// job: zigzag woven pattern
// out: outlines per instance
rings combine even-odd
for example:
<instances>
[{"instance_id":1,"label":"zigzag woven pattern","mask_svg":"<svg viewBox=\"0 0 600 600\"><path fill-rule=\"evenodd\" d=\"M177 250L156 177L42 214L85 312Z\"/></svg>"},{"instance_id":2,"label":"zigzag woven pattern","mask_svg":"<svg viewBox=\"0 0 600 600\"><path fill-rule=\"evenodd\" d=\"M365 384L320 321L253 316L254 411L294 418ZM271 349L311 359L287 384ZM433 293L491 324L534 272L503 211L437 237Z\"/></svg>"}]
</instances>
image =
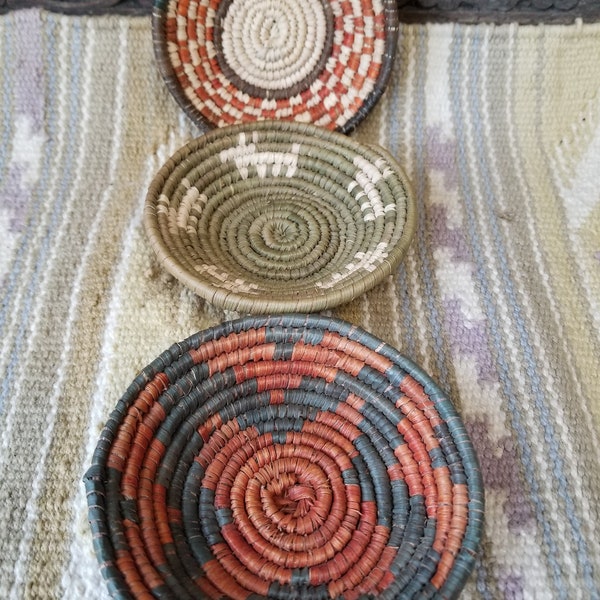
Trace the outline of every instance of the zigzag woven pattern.
<instances>
[{"instance_id":1,"label":"zigzag woven pattern","mask_svg":"<svg viewBox=\"0 0 600 600\"><path fill-rule=\"evenodd\" d=\"M101 436L86 482L90 519L100 564L115 598L145 597L216 598L330 599L448 597L459 593L474 564L483 522L483 497L478 463L464 426L448 399L427 375L380 340L343 321L318 316L288 315L239 319L201 332L167 350L142 371L119 402Z\"/></svg>"}]
</instances>

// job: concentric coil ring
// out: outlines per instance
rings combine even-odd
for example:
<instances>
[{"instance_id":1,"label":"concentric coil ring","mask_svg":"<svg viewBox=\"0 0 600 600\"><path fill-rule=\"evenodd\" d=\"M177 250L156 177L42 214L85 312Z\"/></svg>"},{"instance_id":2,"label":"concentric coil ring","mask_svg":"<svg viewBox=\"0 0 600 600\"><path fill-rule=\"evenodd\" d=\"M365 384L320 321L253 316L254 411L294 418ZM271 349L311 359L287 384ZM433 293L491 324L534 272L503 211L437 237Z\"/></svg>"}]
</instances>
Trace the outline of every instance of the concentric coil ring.
<instances>
[{"instance_id":1,"label":"concentric coil ring","mask_svg":"<svg viewBox=\"0 0 600 600\"><path fill-rule=\"evenodd\" d=\"M322 316L290 315L250 317L217 325L171 347L141 372L118 403L104 429L86 477L90 522L102 571L115 598L318 598L327 599L453 597L460 591L473 566L482 528L483 498L479 468L469 438L451 403L426 374L388 345L348 323Z\"/></svg>"},{"instance_id":2,"label":"concentric coil ring","mask_svg":"<svg viewBox=\"0 0 600 600\"><path fill-rule=\"evenodd\" d=\"M350 301L389 275L404 256L415 229L415 205L406 177L392 157L379 147L365 146L342 135L311 125L264 122L215 130L185 145L158 172L147 195L144 221L150 241L163 266L202 297L221 307L247 312L314 311Z\"/></svg>"},{"instance_id":3,"label":"concentric coil ring","mask_svg":"<svg viewBox=\"0 0 600 600\"><path fill-rule=\"evenodd\" d=\"M333 39L333 13L329 3L323 0L279 0L275 3L271 0L233 0L220 2L217 12L214 36L214 44L223 51L216 55L223 73L240 88L248 86L248 94L264 98L286 98L294 87L305 89L316 78L330 56Z\"/></svg>"},{"instance_id":4,"label":"concentric coil ring","mask_svg":"<svg viewBox=\"0 0 600 600\"><path fill-rule=\"evenodd\" d=\"M382 94L388 81L396 45L398 20L396 0L204 0L155 0L153 23L155 51L159 67L171 92L190 117L198 123L219 126L259 120L295 120L349 133L363 119Z\"/></svg>"}]
</instances>

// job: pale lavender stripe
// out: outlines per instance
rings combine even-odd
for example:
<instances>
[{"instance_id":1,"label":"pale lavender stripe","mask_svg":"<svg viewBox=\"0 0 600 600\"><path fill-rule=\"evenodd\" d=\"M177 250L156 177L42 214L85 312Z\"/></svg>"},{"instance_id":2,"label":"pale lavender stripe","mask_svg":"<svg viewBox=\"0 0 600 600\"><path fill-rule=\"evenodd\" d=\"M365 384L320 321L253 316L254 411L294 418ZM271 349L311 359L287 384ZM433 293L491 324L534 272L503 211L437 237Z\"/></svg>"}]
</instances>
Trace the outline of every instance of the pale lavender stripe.
<instances>
[{"instance_id":1,"label":"pale lavender stripe","mask_svg":"<svg viewBox=\"0 0 600 600\"><path fill-rule=\"evenodd\" d=\"M475 322L467 322L463 314L460 301L456 299L449 299L444 301L445 315L445 323L453 354L457 356L467 356L474 361L477 367L479 381L497 382L498 378L489 349L486 323L482 320Z\"/></svg>"},{"instance_id":2,"label":"pale lavender stripe","mask_svg":"<svg viewBox=\"0 0 600 600\"><path fill-rule=\"evenodd\" d=\"M14 131L14 123L24 116L28 119L32 135L43 134L44 94L44 75L42 49L42 25L40 13L36 11L15 12L14 23L7 21L7 39L4 48L4 63L12 66L13 71L6 74L4 90L4 138L6 138ZM10 213L9 232L17 233L24 229L25 212L30 192L24 181L24 166L10 162L0 184L0 206ZM6 139L3 139L3 160L9 160L12 147Z\"/></svg>"},{"instance_id":3,"label":"pale lavender stripe","mask_svg":"<svg viewBox=\"0 0 600 600\"><path fill-rule=\"evenodd\" d=\"M16 114L25 114L31 117L34 130L42 130L44 110L44 81L43 46L40 42L42 38L42 24L41 13L32 10L15 13L15 28L18 33L16 39L15 58L19 69L24 76L16 76L14 110Z\"/></svg>"},{"instance_id":4,"label":"pale lavender stripe","mask_svg":"<svg viewBox=\"0 0 600 600\"><path fill-rule=\"evenodd\" d=\"M440 125L428 126L427 141L427 164L430 169L439 171L444 174L444 183L447 190L454 190L458 188L458 179L455 156L456 150L456 143L454 139L442 140L442 129Z\"/></svg>"}]
</instances>

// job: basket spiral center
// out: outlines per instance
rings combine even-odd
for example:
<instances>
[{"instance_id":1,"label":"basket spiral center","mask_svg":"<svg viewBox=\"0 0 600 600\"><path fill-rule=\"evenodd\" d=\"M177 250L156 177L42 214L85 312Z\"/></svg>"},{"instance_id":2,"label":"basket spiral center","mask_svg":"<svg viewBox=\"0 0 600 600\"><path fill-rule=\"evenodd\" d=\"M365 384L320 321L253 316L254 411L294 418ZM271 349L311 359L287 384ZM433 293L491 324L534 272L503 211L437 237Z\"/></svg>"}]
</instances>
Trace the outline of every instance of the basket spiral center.
<instances>
[{"instance_id":1,"label":"basket spiral center","mask_svg":"<svg viewBox=\"0 0 600 600\"><path fill-rule=\"evenodd\" d=\"M306 80L315 72L315 68L329 50L328 40L331 36L331 21L324 3L319 0L233 0L222 2L219 7L217 28L220 34L216 43L222 52L223 67L241 80L262 91L268 97L273 90L285 90Z\"/></svg>"},{"instance_id":2,"label":"basket spiral center","mask_svg":"<svg viewBox=\"0 0 600 600\"><path fill-rule=\"evenodd\" d=\"M298 227L296 223L290 219L291 220L278 220L271 225L265 232L265 243L270 246L281 246L294 241L298 235Z\"/></svg>"}]
</instances>

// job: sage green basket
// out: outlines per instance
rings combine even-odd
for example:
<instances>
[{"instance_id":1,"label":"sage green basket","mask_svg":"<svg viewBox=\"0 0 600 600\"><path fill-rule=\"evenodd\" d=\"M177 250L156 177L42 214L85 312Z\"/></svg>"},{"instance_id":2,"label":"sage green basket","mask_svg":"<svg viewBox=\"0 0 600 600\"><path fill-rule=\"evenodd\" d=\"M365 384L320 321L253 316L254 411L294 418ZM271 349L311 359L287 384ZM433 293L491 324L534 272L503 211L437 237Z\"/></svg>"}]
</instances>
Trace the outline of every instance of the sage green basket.
<instances>
[{"instance_id":1,"label":"sage green basket","mask_svg":"<svg viewBox=\"0 0 600 600\"><path fill-rule=\"evenodd\" d=\"M186 144L164 164L149 187L143 221L151 243L163 267L208 302L223 308L247 313L317 311L343 304L366 292L394 271L405 254L415 230L415 201L405 174L389 153L377 146L367 146L338 133L312 125L289 122L262 121L216 129Z\"/></svg>"}]
</instances>

